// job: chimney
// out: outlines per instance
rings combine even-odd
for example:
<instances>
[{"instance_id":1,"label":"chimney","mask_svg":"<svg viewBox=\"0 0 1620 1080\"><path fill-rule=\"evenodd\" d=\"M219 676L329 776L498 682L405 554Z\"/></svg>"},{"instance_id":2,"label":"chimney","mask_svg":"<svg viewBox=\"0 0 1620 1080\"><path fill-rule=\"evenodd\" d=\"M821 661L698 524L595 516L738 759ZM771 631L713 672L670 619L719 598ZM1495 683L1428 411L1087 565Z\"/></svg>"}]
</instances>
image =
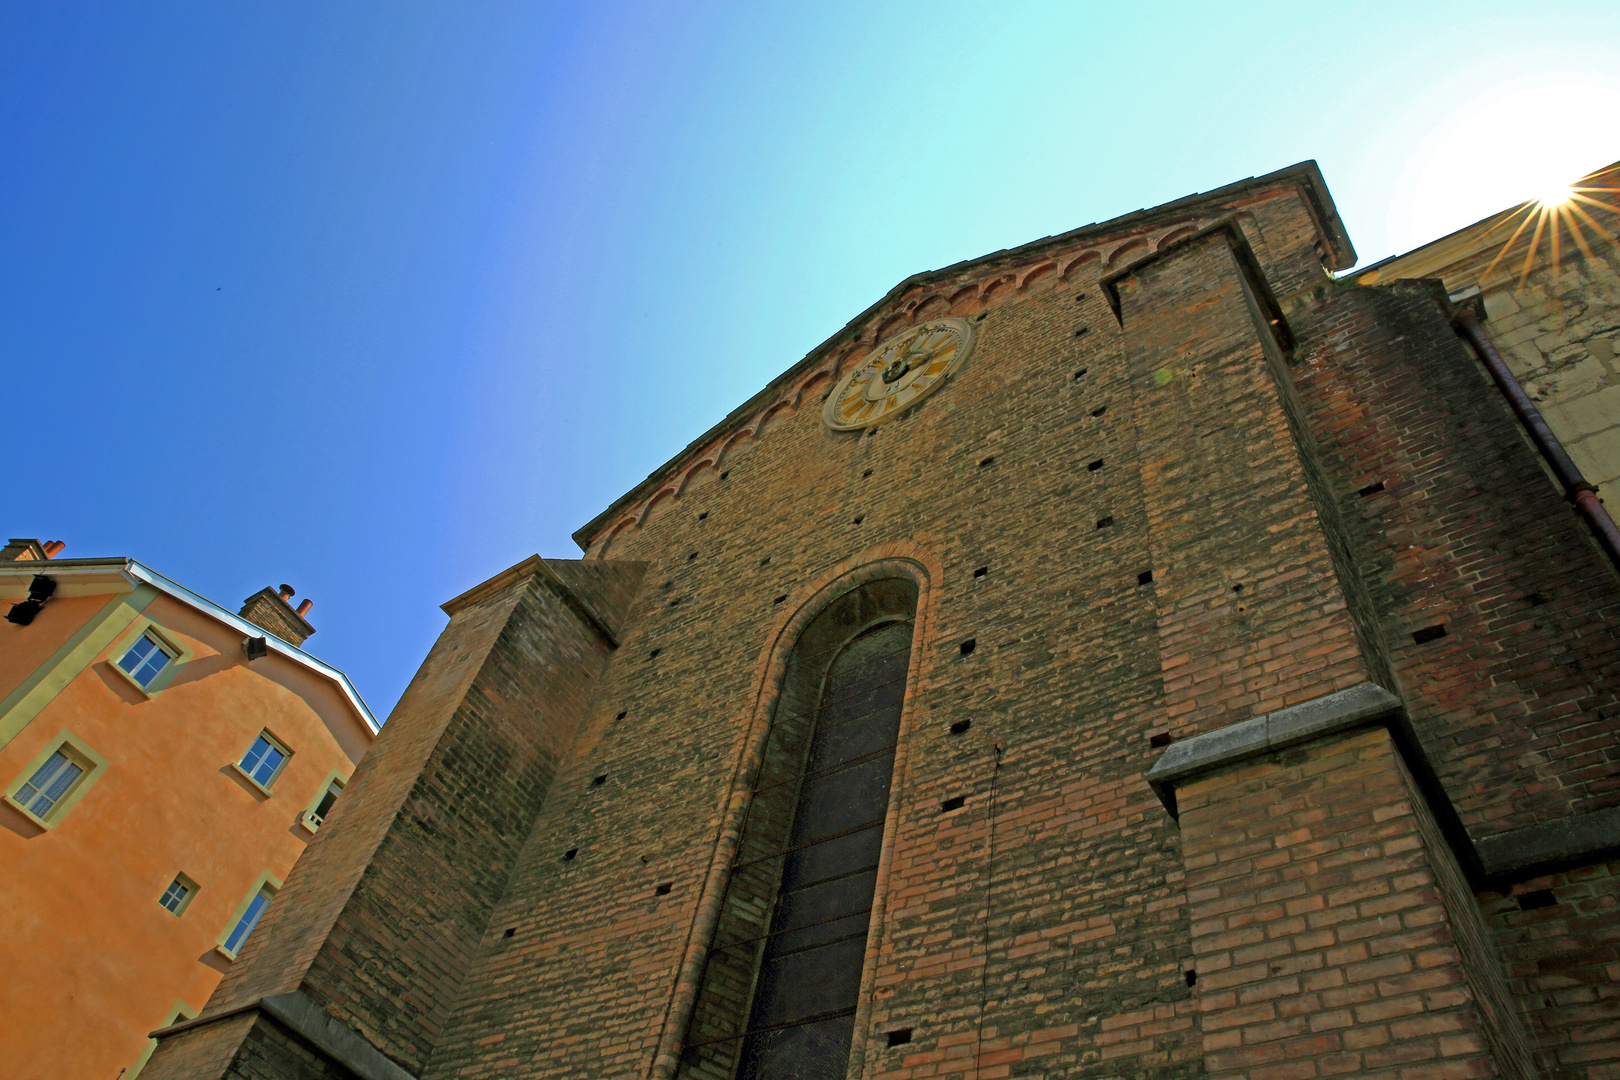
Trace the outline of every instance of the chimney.
<instances>
[{"instance_id":1,"label":"chimney","mask_svg":"<svg viewBox=\"0 0 1620 1080\"><path fill-rule=\"evenodd\" d=\"M315 630L305 619L313 601L305 599L295 612L288 601L297 593L291 586L284 584L278 589L268 586L246 599L239 612L240 616L274 636L295 646L301 645Z\"/></svg>"},{"instance_id":2,"label":"chimney","mask_svg":"<svg viewBox=\"0 0 1620 1080\"><path fill-rule=\"evenodd\" d=\"M49 559L52 553L47 550L50 545L42 544L38 539L12 538L0 552L0 561L43 561ZM52 541L56 551L60 551L63 545L58 541Z\"/></svg>"}]
</instances>

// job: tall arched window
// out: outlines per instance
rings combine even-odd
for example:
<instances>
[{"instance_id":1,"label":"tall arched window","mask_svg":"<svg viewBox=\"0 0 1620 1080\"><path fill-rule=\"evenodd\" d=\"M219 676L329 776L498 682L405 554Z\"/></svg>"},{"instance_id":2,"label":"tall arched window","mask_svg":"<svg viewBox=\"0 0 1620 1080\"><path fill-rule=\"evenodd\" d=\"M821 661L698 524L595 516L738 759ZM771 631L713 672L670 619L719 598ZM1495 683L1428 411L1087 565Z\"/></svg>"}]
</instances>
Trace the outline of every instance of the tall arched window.
<instances>
[{"instance_id":1,"label":"tall arched window","mask_svg":"<svg viewBox=\"0 0 1620 1080\"><path fill-rule=\"evenodd\" d=\"M700 1080L842 1080L848 1062L909 662L917 591L908 579L887 579L867 582L835 599L807 625L793 647L686 1041L679 1076Z\"/></svg>"}]
</instances>

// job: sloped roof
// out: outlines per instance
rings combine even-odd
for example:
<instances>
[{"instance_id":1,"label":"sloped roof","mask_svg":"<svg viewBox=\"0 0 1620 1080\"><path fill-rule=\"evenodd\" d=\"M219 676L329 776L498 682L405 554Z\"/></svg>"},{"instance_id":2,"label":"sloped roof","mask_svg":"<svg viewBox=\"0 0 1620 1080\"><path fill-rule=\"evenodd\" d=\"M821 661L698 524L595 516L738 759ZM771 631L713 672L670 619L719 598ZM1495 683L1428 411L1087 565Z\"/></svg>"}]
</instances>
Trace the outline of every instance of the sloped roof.
<instances>
[{"instance_id":1,"label":"sloped roof","mask_svg":"<svg viewBox=\"0 0 1620 1080\"><path fill-rule=\"evenodd\" d=\"M1403 253L1395 254L1356 270L1353 276L1357 283L1368 285L1400 278L1444 276L1441 272L1454 269L1485 252L1511 250L1516 256L1525 253L1533 240L1539 241L1539 233L1527 228L1516 231L1507 226L1537 205L1538 200L1532 199L1500 211ZM1576 185L1610 185L1620 178L1620 161L1580 178ZM1502 277L1516 277L1519 258L1502 259ZM1604 237L1596 235L1596 243L1604 243Z\"/></svg>"},{"instance_id":2,"label":"sloped roof","mask_svg":"<svg viewBox=\"0 0 1620 1080\"><path fill-rule=\"evenodd\" d=\"M56 579L121 575L133 582L144 583L249 637L264 637L270 650L277 653L334 683L373 735L380 731L380 725L346 674L222 607L130 558L114 557L95 559L59 559L44 561L20 561L0 563L0 576L13 573L31 578L36 574L45 574Z\"/></svg>"}]
</instances>

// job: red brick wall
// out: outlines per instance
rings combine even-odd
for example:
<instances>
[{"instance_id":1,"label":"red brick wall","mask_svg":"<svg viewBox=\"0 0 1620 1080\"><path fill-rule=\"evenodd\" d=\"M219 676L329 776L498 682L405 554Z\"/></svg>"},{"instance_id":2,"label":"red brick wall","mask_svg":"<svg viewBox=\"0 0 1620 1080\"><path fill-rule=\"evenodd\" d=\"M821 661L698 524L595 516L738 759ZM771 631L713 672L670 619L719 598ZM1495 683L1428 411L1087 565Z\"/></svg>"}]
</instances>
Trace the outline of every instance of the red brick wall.
<instances>
[{"instance_id":1,"label":"red brick wall","mask_svg":"<svg viewBox=\"0 0 1620 1080\"><path fill-rule=\"evenodd\" d=\"M288 1077L295 1077L299 1080L353 1080L354 1074L310 1047L301 1039L272 1020L260 1020L247 1034L222 1080L283 1080Z\"/></svg>"},{"instance_id":2,"label":"red brick wall","mask_svg":"<svg viewBox=\"0 0 1620 1080\"><path fill-rule=\"evenodd\" d=\"M612 648L541 575L530 571L459 608L305 856L301 859L203 1015L250 1003L266 995L300 988L337 1018L409 1069L421 1069L455 998L469 960L549 786L558 757L571 741L575 721ZM596 567L608 611L637 575L632 567ZM171 1047L165 1041L147 1066L156 1077L189 1075L170 1068ZM226 1037L222 1024L188 1037L190 1043Z\"/></svg>"},{"instance_id":3,"label":"red brick wall","mask_svg":"<svg viewBox=\"0 0 1620 1080\"><path fill-rule=\"evenodd\" d=\"M325 858L257 936L232 1001L300 983L336 1016L431 1080L534 1076L669 1076L696 976L746 772L781 675L783 633L813 617L820 589L877 560L909 559L921 587L912 688L903 722L886 874L854 1059L863 1077L1168 1077L1215 1071L1264 1079L1381 1070L1405 1077L1521 1074L1509 987L1532 1012L1531 1039L1547 1062L1607 1051L1606 1014L1611 891L1584 883L1562 928L1543 939L1492 908L1506 983L1463 883L1382 730L1340 737L1184 785L1179 829L1145 784L1155 732L1204 732L1367 680L1394 685L1470 828L1487 831L1607 804L1613 587L1424 291L1346 292L1322 277L1317 213L1291 186L1139 219L1126 229L999 255L898 290L723 434L615 511L572 576L645 564L644 585L592 601L622 640L609 660L557 650L562 617L539 592L481 600L458 615L380 741L375 795L340 805ZM831 433L818 417L828 380L901 325L944 312L975 320L976 354L940 391L873 435ZM1171 248L1120 281L1118 320L1101 282L1168 240ZM1420 647L1409 634L1440 616L1449 636ZM553 711L540 728L525 719L536 701ZM1195 231L1230 216L1237 234ZM1550 598L1527 615L1531 581ZM555 734L526 759L517 746Z\"/></svg>"},{"instance_id":4,"label":"red brick wall","mask_svg":"<svg viewBox=\"0 0 1620 1080\"><path fill-rule=\"evenodd\" d=\"M1198 1060L1181 961L1187 954L1174 828L1140 778L1152 757L1145 735L1162 724L1153 594L1136 577L1153 567L1124 339L1093 278L1058 284L990 308L973 361L919 412L870 436L835 436L820 423L816 399L779 418L753 448L615 543L614 555L649 561L648 585L543 813L429 1075L494 1076L528 1061L545 1070L612 1073L647 1069L696 910L779 610L800 602L804 583L863 546L906 540L940 565L935 616L920 645L926 672L909 726L884 933L879 938L870 1030L914 1020L913 1040L903 1048L864 1047L868 1075L919 1075L929 1054L964 1060L985 1054L985 1070L1084 1066L1126 1076ZM1248 329L1256 391L1270 394L1279 456L1289 436L1239 288L1228 295ZM1169 1016L1124 1042L1113 1017ZM1310 554L1331 576L1331 559L1318 529ZM995 858L989 850L991 778L995 778ZM964 810L942 815L942 799L965 795ZM948 733L956 718L973 719L967 734Z\"/></svg>"},{"instance_id":5,"label":"red brick wall","mask_svg":"<svg viewBox=\"0 0 1620 1080\"><path fill-rule=\"evenodd\" d=\"M1374 679L1381 665L1368 662L1312 491L1304 453L1289 422L1286 395L1272 370L1282 360L1264 336L1231 235L1217 231L1134 272L1118 283L1151 543L1167 718L1176 735L1191 735Z\"/></svg>"},{"instance_id":6,"label":"red brick wall","mask_svg":"<svg viewBox=\"0 0 1620 1080\"><path fill-rule=\"evenodd\" d=\"M1529 1077L1510 1002L1489 980L1494 958L1483 950L1483 933L1458 930L1457 922L1479 921L1466 891L1449 906L1442 894L1461 881L1436 831L1423 826L1425 811L1405 775L1387 730L1326 739L1191 782L1178 791L1197 976L1196 992L1206 1070L1211 1076L1279 1080L1370 1074L1409 1077ZM1510 1052L1490 1053L1492 1041Z\"/></svg>"},{"instance_id":7,"label":"red brick wall","mask_svg":"<svg viewBox=\"0 0 1620 1080\"><path fill-rule=\"evenodd\" d=\"M256 1014L246 1012L201 1028L189 1030L162 1040L140 1074L142 1078L211 1078L227 1076L233 1060L257 1022Z\"/></svg>"},{"instance_id":8,"label":"red brick wall","mask_svg":"<svg viewBox=\"0 0 1620 1080\"><path fill-rule=\"evenodd\" d=\"M1610 861L1516 883L1508 893L1485 893L1481 901L1512 988L1525 1011L1531 1044L1544 1080L1612 1080L1620 1075L1620 930L1615 929L1620 920L1620 864Z\"/></svg>"},{"instance_id":9,"label":"red brick wall","mask_svg":"<svg viewBox=\"0 0 1620 1080\"><path fill-rule=\"evenodd\" d=\"M1620 802L1620 645L1611 629L1620 617L1620 584L1548 477L1507 408L1445 320L1431 291L1418 282L1373 289L1323 286L1319 297L1305 298L1289 318L1303 335L1295 378L1328 464L1339 479L1342 511L1355 537L1359 567L1375 600L1397 679L1425 747L1469 830L1478 837ZM1447 636L1423 645L1413 642L1413 631L1444 624ZM1378 482L1384 489L1362 497L1355 493Z\"/></svg>"}]
</instances>

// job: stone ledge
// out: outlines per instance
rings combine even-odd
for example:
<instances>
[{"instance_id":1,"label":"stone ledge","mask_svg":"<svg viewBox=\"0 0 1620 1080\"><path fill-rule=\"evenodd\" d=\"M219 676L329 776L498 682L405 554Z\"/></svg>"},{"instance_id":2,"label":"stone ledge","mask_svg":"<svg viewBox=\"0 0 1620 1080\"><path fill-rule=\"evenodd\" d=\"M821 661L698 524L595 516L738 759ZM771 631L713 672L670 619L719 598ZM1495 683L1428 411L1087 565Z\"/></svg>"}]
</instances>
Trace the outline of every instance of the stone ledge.
<instances>
[{"instance_id":1,"label":"stone ledge","mask_svg":"<svg viewBox=\"0 0 1620 1080\"><path fill-rule=\"evenodd\" d=\"M1489 889L1551 871L1587 864L1620 853L1620 807L1600 810L1475 839L1469 835L1426 756L1399 699L1387 690L1369 682L1171 744L1148 771L1147 780L1172 817L1178 817L1175 786L1189 779L1325 735L1373 724L1387 726L1405 763L1472 886Z\"/></svg>"},{"instance_id":2,"label":"stone ledge","mask_svg":"<svg viewBox=\"0 0 1620 1080\"><path fill-rule=\"evenodd\" d=\"M1173 817L1177 816L1175 785L1193 776L1328 734L1399 714L1402 704L1395 695L1371 682L1361 684L1172 744L1158 759L1147 774L1147 780Z\"/></svg>"},{"instance_id":3,"label":"stone ledge","mask_svg":"<svg viewBox=\"0 0 1620 1080\"><path fill-rule=\"evenodd\" d=\"M151 1032L150 1037L159 1039L168 1038L251 1012L263 1013L361 1080L417 1080L414 1076L374 1047L369 1041L335 1019L300 990L262 998L251 1004L185 1021Z\"/></svg>"},{"instance_id":4,"label":"stone ledge","mask_svg":"<svg viewBox=\"0 0 1620 1080\"><path fill-rule=\"evenodd\" d=\"M264 997L259 1003L261 1009L331 1059L363 1080L416 1080L411 1074L380 1052L367 1040L336 1020L321 1007L300 991Z\"/></svg>"},{"instance_id":5,"label":"stone ledge","mask_svg":"<svg viewBox=\"0 0 1620 1080\"><path fill-rule=\"evenodd\" d=\"M1601 855L1620 852L1620 808L1611 808L1577 815L1480 838L1476 843L1485 876L1492 878L1521 878L1563 867L1593 862Z\"/></svg>"}]
</instances>

